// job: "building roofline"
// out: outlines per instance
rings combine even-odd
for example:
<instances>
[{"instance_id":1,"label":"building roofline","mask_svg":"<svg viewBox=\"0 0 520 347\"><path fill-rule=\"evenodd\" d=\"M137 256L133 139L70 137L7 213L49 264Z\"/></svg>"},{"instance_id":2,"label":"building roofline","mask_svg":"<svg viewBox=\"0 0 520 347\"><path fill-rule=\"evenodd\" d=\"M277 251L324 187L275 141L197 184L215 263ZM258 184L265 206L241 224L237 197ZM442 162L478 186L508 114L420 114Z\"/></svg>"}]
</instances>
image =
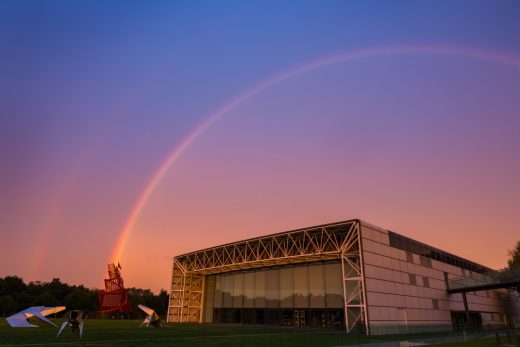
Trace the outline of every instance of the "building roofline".
<instances>
[{"instance_id":1,"label":"building roofline","mask_svg":"<svg viewBox=\"0 0 520 347\"><path fill-rule=\"evenodd\" d=\"M449 255L474 264L485 269L493 271L493 269L474 261L462 257L452 253L430 245L417 240L404 234L398 233L394 231L377 226L358 218L354 218L341 221L321 224L307 227L299 228L281 232L273 233L227 243L209 247L174 256L173 258L184 257L197 253L207 251L213 249L221 248L244 242L248 242L265 238L302 231L326 227L332 227L336 225L343 225L341 224L356 222L363 226L369 227L371 228L393 233L409 239L420 244L430 248L436 251L445 253Z\"/></svg>"},{"instance_id":2,"label":"building roofline","mask_svg":"<svg viewBox=\"0 0 520 347\"><path fill-rule=\"evenodd\" d=\"M184 257L192 254L209 250L233 245L239 243L252 241L290 233L306 230L319 228L326 227L330 227L347 223L354 222L362 223L361 219L351 219L347 220L337 222L328 223L307 227L299 228L287 231L279 232L246 239L236 241L214 246L209 247L190 252L178 255L173 258L180 257Z\"/></svg>"}]
</instances>

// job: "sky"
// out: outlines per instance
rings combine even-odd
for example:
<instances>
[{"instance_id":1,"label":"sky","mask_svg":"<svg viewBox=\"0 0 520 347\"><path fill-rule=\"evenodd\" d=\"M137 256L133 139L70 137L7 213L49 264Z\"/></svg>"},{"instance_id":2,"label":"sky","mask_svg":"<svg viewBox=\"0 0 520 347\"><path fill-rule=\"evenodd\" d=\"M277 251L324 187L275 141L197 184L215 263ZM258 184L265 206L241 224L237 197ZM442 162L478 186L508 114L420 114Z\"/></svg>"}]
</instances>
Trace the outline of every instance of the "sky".
<instances>
[{"instance_id":1,"label":"sky","mask_svg":"<svg viewBox=\"0 0 520 347\"><path fill-rule=\"evenodd\" d=\"M520 160L520 2L514 1L22 1L0 0L0 276L17 275L28 281L49 281L55 278L73 284L102 288L107 262L120 261L126 286L159 290L169 288L173 256L216 245L277 232L355 218L359 218L493 268L505 267L509 249L520 239Z\"/></svg>"}]
</instances>

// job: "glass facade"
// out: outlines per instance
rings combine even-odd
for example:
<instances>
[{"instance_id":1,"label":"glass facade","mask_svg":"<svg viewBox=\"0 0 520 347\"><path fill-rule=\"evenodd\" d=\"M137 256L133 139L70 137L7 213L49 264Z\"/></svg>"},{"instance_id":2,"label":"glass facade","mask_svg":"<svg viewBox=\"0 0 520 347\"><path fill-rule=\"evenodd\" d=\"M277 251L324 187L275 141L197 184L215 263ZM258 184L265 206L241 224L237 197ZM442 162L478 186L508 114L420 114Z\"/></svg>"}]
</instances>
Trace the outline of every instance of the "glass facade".
<instances>
[{"instance_id":1,"label":"glass facade","mask_svg":"<svg viewBox=\"0 0 520 347\"><path fill-rule=\"evenodd\" d=\"M343 329L343 290L341 264L338 260L333 262L320 262L226 273L206 276L204 298L204 322L210 322L297 326L325 327Z\"/></svg>"}]
</instances>

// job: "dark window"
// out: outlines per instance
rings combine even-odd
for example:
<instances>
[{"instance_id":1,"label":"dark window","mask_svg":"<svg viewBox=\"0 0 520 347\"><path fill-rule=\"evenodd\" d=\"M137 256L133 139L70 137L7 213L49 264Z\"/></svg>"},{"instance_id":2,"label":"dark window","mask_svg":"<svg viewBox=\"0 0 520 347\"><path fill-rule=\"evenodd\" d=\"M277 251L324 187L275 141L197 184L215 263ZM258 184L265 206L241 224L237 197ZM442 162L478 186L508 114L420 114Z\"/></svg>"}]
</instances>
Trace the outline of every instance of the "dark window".
<instances>
[{"instance_id":1,"label":"dark window","mask_svg":"<svg viewBox=\"0 0 520 347\"><path fill-rule=\"evenodd\" d=\"M424 256L421 256L420 259L420 263L422 266L431 268L432 266L432 264L431 259Z\"/></svg>"},{"instance_id":2,"label":"dark window","mask_svg":"<svg viewBox=\"0 0 520 347\"><path fill-rule=\"evenodd\" d=\"M431 259L434 259L444 263L460 267L461 268L478 273L480 273L490 270L482 266L459 257L457 257L448 253L434 248L390 231L388 231L390 246L396 248L403 250L407 252L414 253L426 257L427 261L423 264L421 261L422 266L432 267L431 263Z\"/></svg>"},{"instance_id":3,"label":"dark window","mask_svg":"<svg viewBox=\"0 0 520 347\"><path fill-rule=\"evenodd\" d=\"M417 285L416 275L414 274L409 274L409 280L410 284L415 285Z\"/></svg>"},{"instance_id":4,"label":"dark window","mask_svg":"<svg viewBox=\"0 0 520 347\"><path fill-rule=\"evenodd\" d=\"M423 283L424 287L425 287L429 288L430 286L429 282L429 278L427 277L423 277Z\"/></svg>"},{"instance_id":5,"label":"dark window","mask_svg":"<svg viewBox=\"0 0 520 347\"><path fill-rule=\"evenodd\" d=\"M438 310L439 309L438 300L436 299L432 299L432 306L434 310Z\"/></svg>"},{"instance_id":6,"label":"dark window","mask_svg":"<svg viewBox=\"0 0 520 347\"><path fill-rule=\"evenodd\" d=\"M408 262L413 263L413 257L412 253L408 252L406 252L406 257Z\"/></svg>"}]
</instances>

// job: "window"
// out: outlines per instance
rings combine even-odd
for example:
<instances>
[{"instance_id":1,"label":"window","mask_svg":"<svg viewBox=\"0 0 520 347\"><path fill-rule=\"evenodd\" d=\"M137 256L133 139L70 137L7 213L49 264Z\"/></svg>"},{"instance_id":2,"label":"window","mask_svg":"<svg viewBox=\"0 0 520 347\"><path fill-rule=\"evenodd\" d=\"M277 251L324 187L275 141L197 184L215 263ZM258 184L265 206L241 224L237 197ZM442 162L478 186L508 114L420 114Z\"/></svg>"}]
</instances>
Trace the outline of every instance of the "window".
<instances>
[{"instance_id":1,"label":"window","mask_svg":"<svg viewBox=\"0 0 520 347\"><path fill-rule=\"evenodd\" d=\"M244 273L236 273L234 274L233 275L233 302L232 304L234 308L242 308L243 306L244 290L243 282L244 284Z\"/></svg>"},{"instance_id":2,"label":"window","mask_svg":"<svg viewBox=\"0 0 520 347\"><path fill-rule=\"evenodd\" d=\"M410 284L415 285L417 285L416 275L414 274L409 274L409 280Z\"/></svg>"},{"instance_id":3,"label":"window","mask_svg":"<svg viewBox=\"0 0 520 347\"><path fill-rule=\"evenodd\" d=\"M323 267L320 263L319 265L309 265L309 292L310 308L325 308L325 297L324 274Z\"/></svg>"},{"instance_id":4,"label":"window","mask_svg":"<svg viewBox=\"0 0 520 347\"><path fill-rule=\"evenodd\" d=\"M341 263L329 263L324 265L325 278L326 294L326 303L328 308L342 308L344 304L343 297L343 291L342 274Z\"/></svg>"},{"instance_id":5,"label":"window","mask_svg":"<svg viewBox=\"0 0 520 347\"><path fill-rule=\"evenodd\" d=\"M424 287L425 287L429 288L430 286L429 282L429 278L424 276L423 279L423 283Z\"/></svg>"},{"instance_id":6,"label":"window","mask_svg":"<svg viewBox=\"0 0 520 347\"><path fill-rule=\"evenodd\" d=\"M266 283L267 271L258 271L256 272L255 273L255 278L254 282L255 287L254 291L255 295L254 304L255 308L262 308L266 307Z\"/></svg>"},{"instance_id":7,"label":"window","mask_svg":"<svg viewBox=\"0 0 520 347\"><path fill-rule=\"evenodd\" d=\"M205 299L204 308L204 322L207 322L212 323L214 304L214 295L206 295ZM206 277L206 287L207 293L214 293L215 291L215 279L216 279L214 275L211 275Z\"/></svg>"},{"instance_id":8,"label":"window","mask_svg":"<svg viewBox=\"0 0 520 347\"><path fill-rule=\"evenodd\" d=\"M308 266L299 266L294 268L294 274L295 308L309 308L309 283L308 270Z\"/></svg>"},{"instance_id":9,"label":"window","mask_svg":"<svg viewBox=\"0 0 520 347\"><path fill-rule=\"evenodd\" d=\"M214 306L217 308L221 308L222 306L222 287L221 289L222 281L222 276L220 275L216 275L215 278L215 287L214 302Z\"/></svg>"},{"instance_id":10,"label":"window","mask_svg":"<svg viewBox=\"0 0 520 347\"><path fill-rule=\"evenodd\" d=\"M427 260L420 260L422 266L432 267L431 262L431 258L441 262L471 271L479 273L489 270L487 268L464 259L434 248L390 231L388 231L390 246L396 248L400 249L408 253L414 253L425 258ZM411 261L407 253L407 258L409 262L413 262L413 258Z\"/></svg>"},{"instance_id":11,"label":"window","mask_svg":"<svg viewBox=\"0 0 520 347\"><path fill-rule=\"evenodd\" d=\"M432 299L432 306L434 310L438 310L439 309L438 300L436 299Z\"/></svg>"},{"instance_id":12,"label":"window","mask_svg":"<svg viewBox=\"0 0 520 347\"><path fill-rule=\"evenodd\" d=\"M413 257L412 253L408 252L406 252L406 257L408 262L413 263Z\"/></svg>"},{"instance_id":13,"label":"window","mask_svg":"<svg viewBox=\"0 0 520 347\"><path fill-rule=\"evenodd\" d=\"M420 259L420 264L425 267L432 268L432 264L431 259L423 256L421 256Z\"/></svg>"},{"instance_id":14,"label":"window","mask_svg":"<svg viewBox=\"0 0 520 347\"><path fill-rule=\"evenodd\" d=\"M267 271L266 286L266 304L267 308L280 308L280 274L279 276L280 270L278 269L271 269Z\"/></svg>"},{"instance_id":15,"label":"window","mask_svg":"<svg viewBox=\"0 0 520 347\"><path fill-rule=\"evenodd\" d=\"M280 269L280 307L286 308L290 308L294 307L294 292L293 285L294 281L293 276L293 269L294 268L290 267Z\"/></svg>"},{"instance_id":16,"label":"window","mask_svg":"<svg viewBox=\"0 0 520 347\"><path fill-rule=\"evenodd\" d=\"M232 307L233 305L233 295L234 279L233 274L226 274L222 276L222 283L221 287L222 297L222 306L225 307Z\"/></svg>"},{"instance_id":17,"label":"window","mask_svg":"<svg viewBox=\"0 0 520 347\"><path fill-rule=\"evenodd\" d=\"M254 291L255 287L255 273L253 272L246 272L244 275L244 307L247 308L253 308L254 306L255 295Z\"/></svg>"},{"instance_id":18,"label":"window","mask_svg":"<svg viewBox=\"0 0 520 347\"><path fill-rule=\"evenodd\" d=\"M253 324L312 326L320 327L331 326L340 326L344 320L343 313L344 308L343 289L342 264L338 261L282 266L264 269L254 269L206 276L204 303L205 310L202 317L205 322L221 322ZM360 303L362 293L356 292L355 283L345 283L347 292L351 297L353 303Z\"/></svg>"}]
</instances>

